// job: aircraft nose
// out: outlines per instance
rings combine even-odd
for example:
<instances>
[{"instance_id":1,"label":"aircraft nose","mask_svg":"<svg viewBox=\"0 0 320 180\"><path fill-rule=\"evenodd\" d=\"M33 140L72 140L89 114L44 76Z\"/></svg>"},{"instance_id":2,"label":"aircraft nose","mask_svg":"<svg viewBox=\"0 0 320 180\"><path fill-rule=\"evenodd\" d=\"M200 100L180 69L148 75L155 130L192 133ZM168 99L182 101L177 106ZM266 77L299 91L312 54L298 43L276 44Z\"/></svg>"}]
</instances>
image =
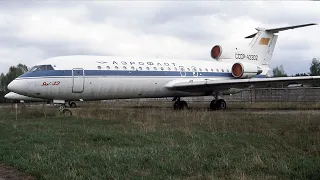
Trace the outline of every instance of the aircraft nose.
<instances>
[{"instance_id":1,"label":"aircraft nose","mask_svg":"<svg viewBox=\"0 0 320 180\"><path fill-rule=\"evenodd\" d=\"M10 99L10 93L7 93L4 97L4 98L9 99Z\"/></svg>"},{"instance_id":2,"label":"aircraft nose","mask_svg":"<svg viewBox=\"0 0 320 180\"><path fill-rule=\"evenodd\" d=\"M10 92L8 93L4 96L6 99L14 99L14 95L16 95L12 92Z\"/></svg>"},{"instance_id":3,"label":"aircraft nose","mask_svg":"<svg viewBox=\"0 0 320 180\"><path fill-rule=\"evenodd\" d=\"M14 91L17 90L18 82L15 80L13 80L13 81L9 83L7 87L10 91Z\"/></svg>"}]
</instances>

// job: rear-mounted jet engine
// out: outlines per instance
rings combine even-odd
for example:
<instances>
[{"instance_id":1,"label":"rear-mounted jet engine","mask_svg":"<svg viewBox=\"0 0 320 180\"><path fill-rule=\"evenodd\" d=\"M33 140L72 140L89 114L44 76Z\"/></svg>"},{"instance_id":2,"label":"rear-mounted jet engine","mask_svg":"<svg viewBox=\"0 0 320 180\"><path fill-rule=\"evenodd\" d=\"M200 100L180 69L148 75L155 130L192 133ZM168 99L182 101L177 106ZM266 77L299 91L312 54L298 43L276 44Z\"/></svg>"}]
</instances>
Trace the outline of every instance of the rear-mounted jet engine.
<instances>
[{"instance_id":1,"label":"rear-mounted jet engine","mask_svg":"<svg viewBox=\"0 0 320 180\"><path fill-rule=\"evenodd\" d=\"M234 63L232 67L232 73L233 77L238 78L249 78L253 77L262 73L262 71L260 67L256 65L247 63L246 64L242 63Z\"/></svg>"}]
</instances>

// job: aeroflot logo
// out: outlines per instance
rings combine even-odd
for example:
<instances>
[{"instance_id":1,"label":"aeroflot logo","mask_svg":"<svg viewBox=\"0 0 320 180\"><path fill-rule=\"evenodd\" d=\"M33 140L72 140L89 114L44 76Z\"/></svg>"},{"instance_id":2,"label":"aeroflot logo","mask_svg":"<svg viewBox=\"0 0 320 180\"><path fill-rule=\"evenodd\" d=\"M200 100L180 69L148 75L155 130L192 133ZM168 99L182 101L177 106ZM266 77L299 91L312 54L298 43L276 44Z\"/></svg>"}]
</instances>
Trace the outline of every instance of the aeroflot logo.
<instances>
[{"instance_id":1,"label":"aeroflot logo","mask_svg":"<svg viewBox=\"0 0 320 180\"><path fill-rule=\"evenodd\" d=\"M150 62L132 62L120 61L122 62L113 61L112 64L115 65L120 65L118 64L127 65L143 65L141 66L145 65L149 65L164 66L170 66L170 64L174 66L176 66L176 64L174 63L162 63L156 62L158 63ZM110 64L109 62L103 61L97 61L97 63L104 64Z\"/></svg>"}]
</instances>

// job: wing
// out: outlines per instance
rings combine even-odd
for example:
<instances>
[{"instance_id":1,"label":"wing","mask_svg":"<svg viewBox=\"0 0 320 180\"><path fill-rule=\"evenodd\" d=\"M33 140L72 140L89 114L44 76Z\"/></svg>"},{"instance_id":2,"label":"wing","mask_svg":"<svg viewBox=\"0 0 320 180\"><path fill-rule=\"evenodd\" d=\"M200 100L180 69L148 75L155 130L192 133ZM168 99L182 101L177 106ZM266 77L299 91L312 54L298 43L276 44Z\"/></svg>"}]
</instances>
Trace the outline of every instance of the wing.
<instances>
[{"instance_id":1,"label":"wing","mask_svg":"<svg viewBox=\"0 0 320 180\"><path fill-rule=\"evenodd\" d=\"M273 84L278 83L308 83L315 80L320 80L320 76L303 76L299 77L286 77L266 78L262 78L240 79L218 79L212 80L214 79L190 80L179 80L170 82L165 86L170 89L175 90L190 92L217 92L230 89L231 88L247 88L253 85L255 87L266 87Z\"/></svg>"}]
</instances>

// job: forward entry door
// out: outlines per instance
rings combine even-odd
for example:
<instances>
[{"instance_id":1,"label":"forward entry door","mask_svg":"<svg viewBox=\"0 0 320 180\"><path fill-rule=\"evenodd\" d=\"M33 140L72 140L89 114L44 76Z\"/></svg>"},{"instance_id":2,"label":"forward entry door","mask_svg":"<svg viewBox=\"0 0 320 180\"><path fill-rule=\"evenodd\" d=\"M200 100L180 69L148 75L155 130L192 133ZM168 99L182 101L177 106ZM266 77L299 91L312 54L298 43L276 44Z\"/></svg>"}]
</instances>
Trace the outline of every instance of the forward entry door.
<instances>
[{"instance_id":1,"label":"forward entry door","mask_svg":"<svg viewBox=\"0 0 320 180\"><path fill-rule=\"evenodd\" d=\"M85 79L84 74L84 70L79 68L74 68L72 71L73 83L72 92L75 93L82 93L84 90L84 83Z\"/></svg>"}]
</instances>

